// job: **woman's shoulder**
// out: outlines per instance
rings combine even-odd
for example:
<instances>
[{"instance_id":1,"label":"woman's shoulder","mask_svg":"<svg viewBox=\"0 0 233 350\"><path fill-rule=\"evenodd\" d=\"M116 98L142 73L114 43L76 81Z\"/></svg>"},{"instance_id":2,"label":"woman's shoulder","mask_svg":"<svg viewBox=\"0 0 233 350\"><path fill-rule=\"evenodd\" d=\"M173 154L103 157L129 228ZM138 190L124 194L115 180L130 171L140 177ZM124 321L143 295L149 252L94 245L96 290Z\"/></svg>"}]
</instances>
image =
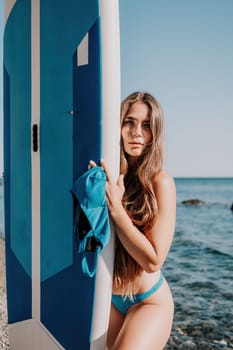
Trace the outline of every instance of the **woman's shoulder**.
<instances>
[{"instance_id":1,"label":"woman's shoulder","mask_svg":"<svg viewBox=\"0 0 233 350\"><path fill-rule=\"evenodd\" d=\"M175 184L173 176L167 171L163 169L159 171L158 174L155 175L153 179L153 184L155 188L156 189L158 190L160 188L171 190L171 189L175 189Z\"/></svg>"}]
</instances>

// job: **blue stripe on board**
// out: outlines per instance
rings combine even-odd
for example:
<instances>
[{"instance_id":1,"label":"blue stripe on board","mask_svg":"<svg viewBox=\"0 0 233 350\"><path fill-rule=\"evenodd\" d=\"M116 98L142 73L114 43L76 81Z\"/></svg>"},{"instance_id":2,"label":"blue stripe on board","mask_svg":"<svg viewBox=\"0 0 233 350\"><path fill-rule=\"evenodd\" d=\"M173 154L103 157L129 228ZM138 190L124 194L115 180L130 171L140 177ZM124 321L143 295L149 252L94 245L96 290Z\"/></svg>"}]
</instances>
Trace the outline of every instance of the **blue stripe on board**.
<instances>
[{"instance_id":1,"label":"blue stripe on board","mask_svg":"<svg viewBox=\"0 0 233 350\"><path fill-rule=\"evenodd\" d=\"M5 226L6 248L7 292L8 308L8 317L9 323L31 318L31 203L31 152L30 148L31 142L31 82L30 63L31 52L30 21L31 17L30 4L29 0L18 0L9 15L5 29L4 38L4 65L5 69L4 80L4 155L5 189L4 193L5 197Z\"/></svg>"},{"instance_id":2,"label":"blue stripe on board","mask_svg":"<svg viewBox=\"0 0 233 350\"><path fill-rule=\"evenodd\" d=\"M67 350L89 350L90 345L89 342L90 331L92 316L92 303L94 291L93 284L94 280L84 276L81 267L81 256L74 250L74 261L73 265L47 280L41 284L41 294L42 298L41 303L41 319L46 327L63 346Z\"/></svg>"},{"instance_id":3,"label":"blue stripe on board","mask_svg":"<svg viewBox=\"0 0 233 350\"><path fill-rule=\"evenodd\" d=\"M22 267L18 260L15 256L11 249L6 244L7 268L8 273L7 276L7 298L8 320L9 324L25 320L32 318L32 302L31 283L31 279Z\"/></svg>"},{"instance_id":4,"label":"blue stripe on board","mask_svg":"<svg viewBox=\"0 0 233 350\"><path fill-rule=\"evenodd\" d=\"M6 246L10 248L10 201L11 194L10 189L10 180L11 176L10 169L10 155L11 151L10 128L10 78L5 66L4 64L4 219L4 223ZM6 263L9 261L7 259ZM8 273L8 268L7 271Z\"/></svg>"},{"instance_id":5,"label":"blue stripe on board","mask_svg":"<svg viewBox=\"0 0 233 350\"><path fill-rule=\"evenodd\" d=\"M73 225L73 217L72 198L70 192L73 181L73 118L69 113L73 108L73 80L72 57L83 36L95 21L98 14L98 1L88 0L69 0L69 5L63 0L41 0L41 80L41 127L40 131L41 139L41 213L41 280L45 280L72 264L73 260L72 249L73 239L72 235Z\"/></svg>"},{"instance_id":6,"label":"blue stripe on board","mask_svg":"<svg viewBox=\"0 0 233 350\"><path fill-rule=\"evenodd\" d=\"M42 261L41 270L41 321L66 350L89 349L89 339L92 316L94 285L95 280L84 277L81 268L81 258L73 244L73 205L70 191L73 181L73 118L69 113L73 108L74 104L73 97L73 63L72 58L76 53L76 49L88 29L92 27L98 17L98 1L88 0L69 0L69 6L62 0L41 0L41 257Z\"/></svg>"},{"instance_id":7,"label":"blue stripe on board","mask_svg":"<svg viewBox=\"0 0 233 350\"><path fill-rule=\"evenodd\" d=\"M100 19L98 19L90 30L89 32L88 53L88 64L86 65L77 66L77 59L75 53L73 61L74 93L74 126L74 161L74 181L84 172L86 171L89 160L95 160L97 163L101 158L101 130L102 126L101 121L101 73L100 69L101 65L101 56L99 42L100 44L99 32L100 34Z\"/></svg>"},{"instance_id":8,"label":"blue stripe on board","mask_svg":"<svg viewBox=\"0 0 233 350\"><path fill-rule=\"evenodd\" d=\"M30 9L29 2L25 0L18 0L13 9L8 19L4 37L4 63L9 75L10 85L10 131L11 153L9 154L10 160L10 170L11 178L9 179L11 188L11 201L10 205L11 225L11 248L28 274L31 275L31 177L31 73L29 69L31 62ZM8 149L4 150L7 154Z\"/></svg>"}]
</instances>

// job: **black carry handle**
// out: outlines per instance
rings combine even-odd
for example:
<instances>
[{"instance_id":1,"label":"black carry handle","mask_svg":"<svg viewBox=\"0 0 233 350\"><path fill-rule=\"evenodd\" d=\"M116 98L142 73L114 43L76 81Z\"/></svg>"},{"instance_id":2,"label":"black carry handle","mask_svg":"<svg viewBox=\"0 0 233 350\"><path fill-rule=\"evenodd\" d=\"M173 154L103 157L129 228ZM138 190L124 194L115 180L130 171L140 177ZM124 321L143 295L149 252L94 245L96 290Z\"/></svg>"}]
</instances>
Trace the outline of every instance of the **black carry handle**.
<instances>
[{"instance_id":1,"label":"black carry handle","mask_svg":"<svg viewBox=\"0 0 233 350\"><path fill-rule=\"evenodd\" d=\"M36 152L38 151L38 125L36 124L34 124L32 128L32 141L33 151Z\"/></svg>"}]
</instances>

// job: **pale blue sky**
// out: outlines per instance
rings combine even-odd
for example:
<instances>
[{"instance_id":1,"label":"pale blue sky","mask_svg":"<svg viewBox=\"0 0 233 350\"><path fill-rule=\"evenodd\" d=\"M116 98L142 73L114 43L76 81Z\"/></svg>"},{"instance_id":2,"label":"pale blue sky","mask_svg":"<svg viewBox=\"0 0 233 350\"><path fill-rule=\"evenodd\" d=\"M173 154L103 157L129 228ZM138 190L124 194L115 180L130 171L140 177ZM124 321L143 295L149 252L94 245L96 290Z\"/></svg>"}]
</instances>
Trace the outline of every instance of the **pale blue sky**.
<instances>
[{"instance_id":1,"label":"pale blue sky","mask_svg":"<svg viewBox=\"0 0 233 350\"><path fill-rule=\"evenodd\" d=\"M135 90L147 90L154 94L162 104L165 113L166 127L166 168L175 176L233 176L233 100L232 96L233 90L233 0L120 0L121 50L122 85L122 97ZM0 172L2 172L2 155L0 155ZM0 0L0 7L4 2ZM2 21L0 28L2 32Z\"/></svg>"}]
</instances>

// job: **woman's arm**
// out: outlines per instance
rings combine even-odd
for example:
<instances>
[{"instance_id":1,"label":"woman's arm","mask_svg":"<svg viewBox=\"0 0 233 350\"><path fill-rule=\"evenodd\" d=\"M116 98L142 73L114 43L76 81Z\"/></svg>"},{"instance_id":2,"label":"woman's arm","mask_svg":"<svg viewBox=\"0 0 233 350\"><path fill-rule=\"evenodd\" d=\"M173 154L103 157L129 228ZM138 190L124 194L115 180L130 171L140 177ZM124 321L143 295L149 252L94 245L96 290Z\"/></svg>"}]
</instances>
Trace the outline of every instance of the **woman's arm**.
<instances>
[{"instance_id":1,"label":"woman's arm","mask_svg":"<svg viewBox=\"0 0 233 350\"><path fill-rule=\"evenodd\" d=\"M169 250L173 237L175 225L176 207L176 194L174 180L169 174L164 171L159 174L154 181L154 189L157 200L158 212L158 216L156 222L150 230L143 235L133 224L122 204L122 197L124 192L123 177L120 176L116 185L105 163L101 163L105 171L107 176L106 191L108 206L111 217L115 225L118 236L121 242L130 255L134 258L143 269L148 272L153 272L159 269L163 265Z\"/></svg>"}]
</instances>

